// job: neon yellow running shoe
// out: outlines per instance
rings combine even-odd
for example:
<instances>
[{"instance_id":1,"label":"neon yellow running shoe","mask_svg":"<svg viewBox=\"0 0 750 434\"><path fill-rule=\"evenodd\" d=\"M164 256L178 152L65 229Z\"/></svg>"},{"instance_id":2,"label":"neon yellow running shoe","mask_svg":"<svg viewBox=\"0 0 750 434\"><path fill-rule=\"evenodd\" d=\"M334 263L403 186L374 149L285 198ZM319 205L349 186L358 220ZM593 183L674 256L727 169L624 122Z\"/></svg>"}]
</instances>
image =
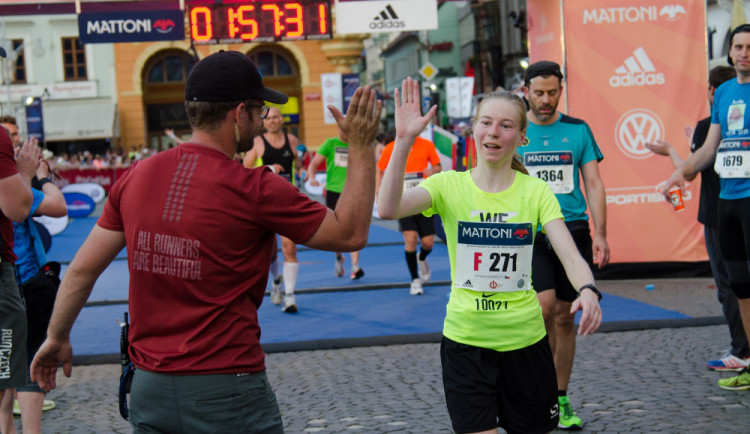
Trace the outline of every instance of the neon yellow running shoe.
<instances>
[{"instance_id":1,"label":"neon yellow running shoe","mask_svg":"<svg viewBox=\"0 0 750 434\"><path fill-rule=\"evenodd\" d=\"M727 390L739 391L740 390L746 390L750 389L750 368L745 368L739 375L718 380L718 384L720 388Z\"/></svg>"},{"instance_id":2,"label":"neon yellow running shoe","mask_svg":"<svg viewBox=\"0 0 750 434\"><path fill-rule=\"evenodd\" d=\"M560 410L558 428L565 430L577 430L581 429L583 422L574 412L570 404L569 396L558 396L559 412Z\"/></svg>"},{"instance_id":3,"label":"neon yellow running shoe","mask_svg":"<svg viewBox=\"0 0 750 434\"><path fill-rule=\"evenodd\" d=\"M46 398L43 402L43 411L48 411L54 409L56 406L55 402L51 400L46 400ZM21 415L21 412L19 404L17 399L15 399L13 405L13 414L16 415Z\"/></svg>"}]
</instances>

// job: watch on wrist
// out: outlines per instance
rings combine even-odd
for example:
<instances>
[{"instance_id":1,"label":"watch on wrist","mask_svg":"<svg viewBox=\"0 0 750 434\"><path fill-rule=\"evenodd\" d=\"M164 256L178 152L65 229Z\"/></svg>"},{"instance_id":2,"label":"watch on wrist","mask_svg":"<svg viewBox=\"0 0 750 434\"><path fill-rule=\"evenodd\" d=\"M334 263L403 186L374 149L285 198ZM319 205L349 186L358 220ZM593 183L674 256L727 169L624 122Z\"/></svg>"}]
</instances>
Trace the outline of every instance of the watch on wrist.
<instances>
[{"instance_id":1,"label":"watch on wrist","mask_svg":"<svg viewBox=\"0 0 750 434\"><path fill-rule=\"evenodd\" d=\"M578 290L579 294L585 289L587 288L593 291L597 296L599 301L602 299L602 295L600 291L592 284L587 284L585 285L584 285Z\"/></svg>"},{"instance_id":2,"label":"watch on wrist","mask_svg":"<svg viewBox=\"0 0 750 434\"><path fill-rule=\"evenodd\" d=\"M47 183L51 183L52 181L49 177L45 177L38 180L38 189L41 190L43 186Z\"/></svg>"}]
</instances>

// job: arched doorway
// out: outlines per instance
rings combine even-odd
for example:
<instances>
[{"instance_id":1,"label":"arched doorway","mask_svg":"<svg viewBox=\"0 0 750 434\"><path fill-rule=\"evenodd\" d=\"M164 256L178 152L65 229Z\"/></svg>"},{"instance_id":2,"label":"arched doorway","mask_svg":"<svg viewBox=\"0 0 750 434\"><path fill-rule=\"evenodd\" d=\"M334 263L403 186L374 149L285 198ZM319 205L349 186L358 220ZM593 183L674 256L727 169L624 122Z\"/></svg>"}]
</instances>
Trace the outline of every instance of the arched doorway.
<instances>
[{"instance_id":1,"label":"arched doorway","mask_svg":"<svg viewBox=\"0 0 750 434\"><path fill-rule=\"evenodd\" d=\"M263 77L264 85L283 92L289 96L289 102L280 108L285 119L284 131L298 137L301 143L305 142L304 137L300 137L300 131L305 131L302 127L304 121L300 116L300 82L299 67L292 54L277 45L263 45L250 51L248 55L256 64Z\"/></svg>"},{"instance_id":2,"label":"arched doorway","mask_svg":"<svg viewBox=\"0 0 750 434\"><path fill-rule=\"evenodd\" d=\"M164 134L165 129L173 129L176 136L185 140L190 137L191 133L184 107L184 96L186 80L195 62L194 57L182 50L165 50L157 53L146 63L143 74L143 100L148 142L148 147L155 151L165 150L177 144L174 140Z\"/></svg>"}]
</instances>

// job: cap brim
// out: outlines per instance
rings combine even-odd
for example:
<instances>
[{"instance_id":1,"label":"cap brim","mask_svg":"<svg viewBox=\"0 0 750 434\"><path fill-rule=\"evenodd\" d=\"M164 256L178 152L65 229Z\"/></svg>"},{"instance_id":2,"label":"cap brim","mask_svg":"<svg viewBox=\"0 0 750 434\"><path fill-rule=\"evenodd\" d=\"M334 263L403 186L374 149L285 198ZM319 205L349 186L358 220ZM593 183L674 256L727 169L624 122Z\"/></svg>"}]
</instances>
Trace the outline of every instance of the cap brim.
<instances>
[{"instance_id":1,"label":"cap brim","mask_svg":"<svg viewBox=\"0 0 750 434\"><path fill-rule=\"evenodd\" d=\"M258 98L262 99L269 102L276 104L284 104L288 102L288 96L281 92L268 88L264 88L262 92L258 96Z\"/></svg>"}]
</instances>

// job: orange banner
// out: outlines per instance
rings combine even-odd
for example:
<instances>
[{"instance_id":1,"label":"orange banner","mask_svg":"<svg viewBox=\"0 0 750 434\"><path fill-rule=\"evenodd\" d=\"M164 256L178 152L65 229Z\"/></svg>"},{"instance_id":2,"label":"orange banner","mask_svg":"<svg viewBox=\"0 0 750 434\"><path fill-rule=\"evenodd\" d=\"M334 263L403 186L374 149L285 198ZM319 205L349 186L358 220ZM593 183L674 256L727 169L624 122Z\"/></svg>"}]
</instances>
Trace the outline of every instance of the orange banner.
<instances>
[{"instance_id":1,"label":"orange banner","mask_svg":"<svg viewBox=\"0 0 750 434\"><path fill-rule=\"evenodd\" d=\"M670 142L684 159L689 153L689 142L685 134L685 127L693 127L697 121L709 114L706 98L707 64L705 0L689 0L665 2L652 0L578 0L562 2L563 53L569 115L583 119L589 124L605 157L599 167L607 192L607 227L613 262L701 261L707 259L703 238L703 227L696 221L700 182L693 182L684 196L685 212L676 213L655 187L673 172L669 158L655 155L645 147L644 143L664 139ZM530 44L532 61L541 60ZM541 1L547 3L559 5L558 1ZM537 35L530 32L530 42Z\"/></svg>"},{"instance_id":2,"label":"orange banner","mask_svg":"<svg viewBox=\"0 0 750 434\"><path fill-rule=\"evenodd\" d=\"M562 9L562 0L527 0L528 29L529 61L531 63L541 60L549 60L564 66L563 49L563 37L561 7ZM558 105L559 110L567 113L567 107L564 93Z\"/></svg>"},{"instance_id":3,"label":"orange banner","mask_svg":"<svg viewBox=\"0 0 750 434\"><path fill-rule=\"evenodd\" d=\"M527 5L528 29L528 36L529 51L531 56L529 61L548 60L563 65L563 41L561 9L562 5L562 0L528 0Z\"/></svg>"}]
</instances>

